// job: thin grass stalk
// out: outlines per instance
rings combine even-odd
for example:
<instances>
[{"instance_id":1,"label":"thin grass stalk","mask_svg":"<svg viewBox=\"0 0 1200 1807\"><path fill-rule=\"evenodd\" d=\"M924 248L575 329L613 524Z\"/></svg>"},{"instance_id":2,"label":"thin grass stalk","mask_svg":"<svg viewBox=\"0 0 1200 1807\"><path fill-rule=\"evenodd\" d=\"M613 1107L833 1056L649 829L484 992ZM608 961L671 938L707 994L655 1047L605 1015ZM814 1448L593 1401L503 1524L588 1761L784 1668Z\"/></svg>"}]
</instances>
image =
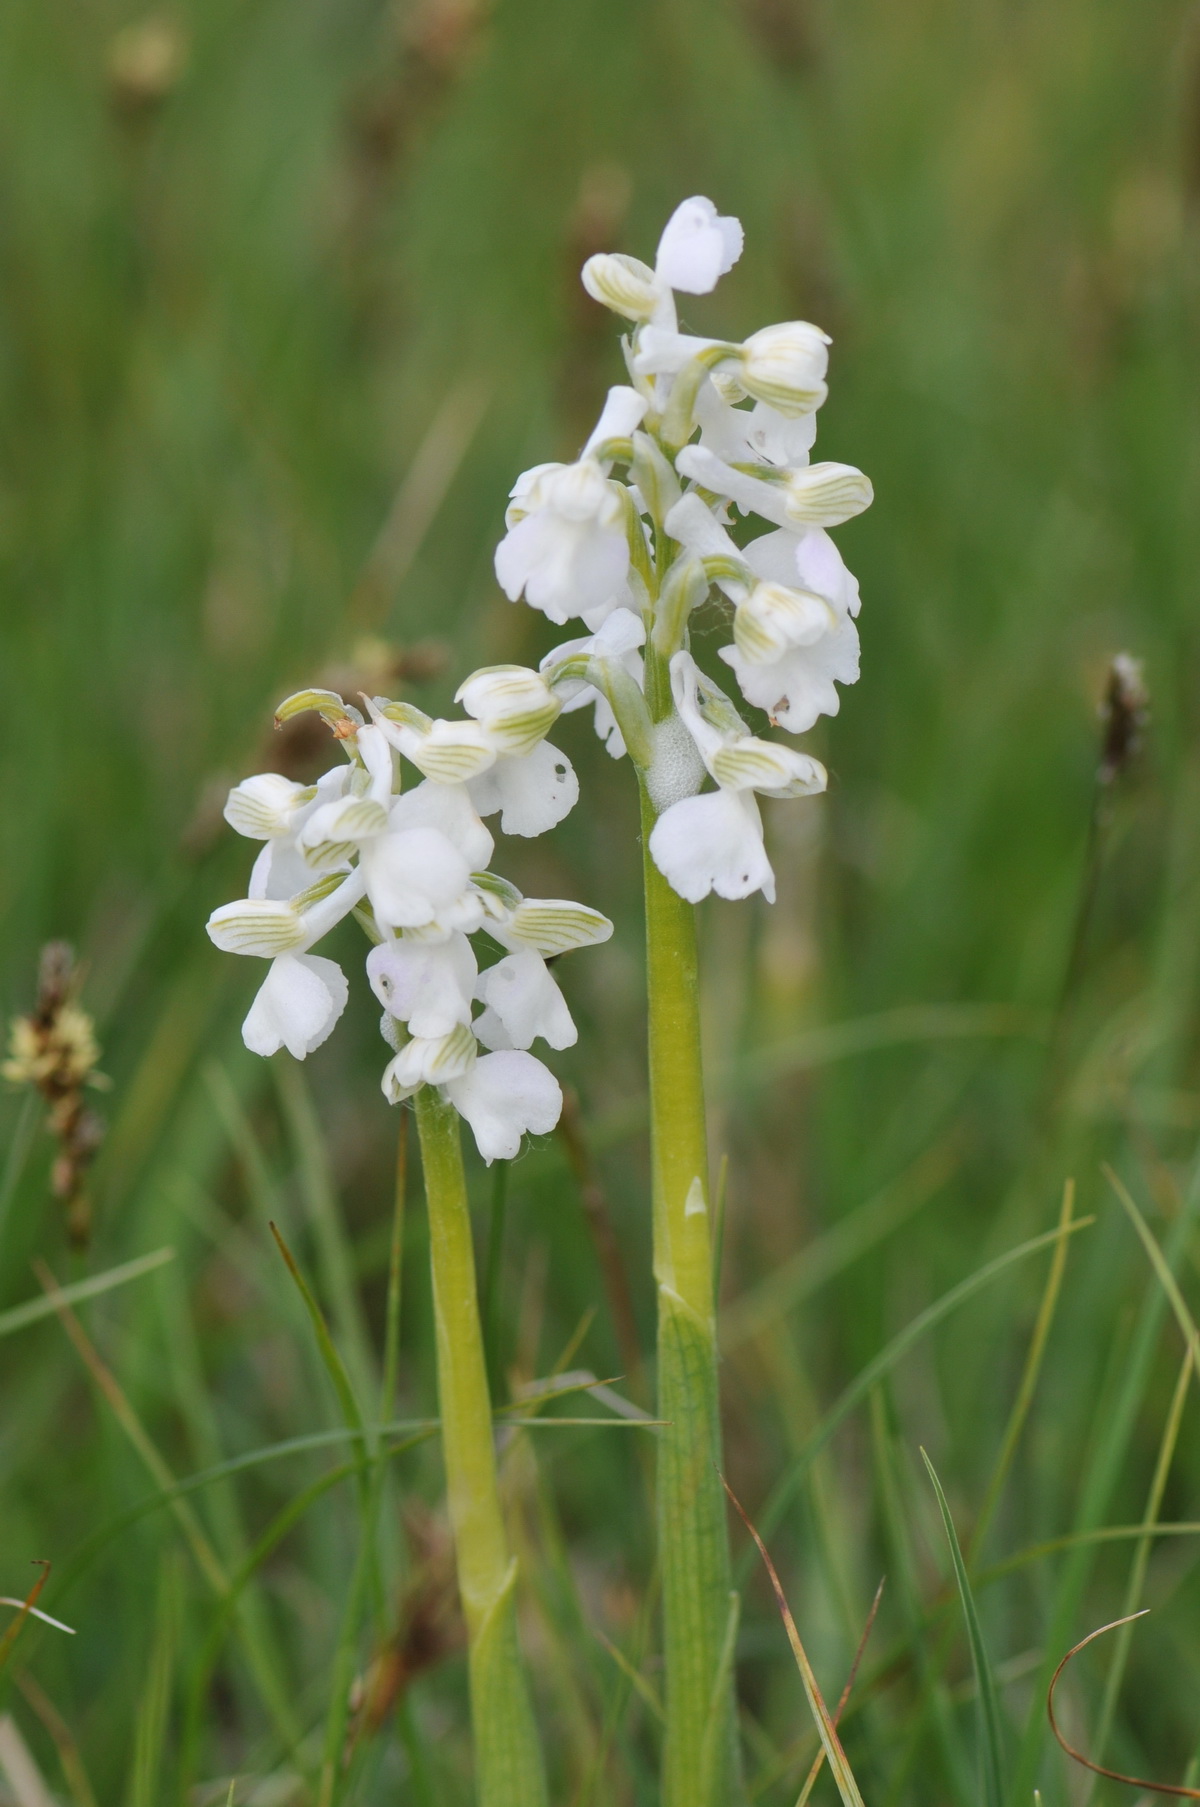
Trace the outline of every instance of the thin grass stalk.
<instances>
[{"instance_id":1,"label":"thin grass stalk","mask_svg":"<svg viewBox=\"0 0 1200 1807\"><path fill-rule=\"evenodd\" d=\"M350 1686L358 1658L358 1641L381 1551L379 1545L382 1505L387 1473L387 1451L381 1436L377 1442L362 1504L360 1539L333 1664L318 1794L318 1807L332 1807L341 1798L352 1752L347 1743ZM390 1242L383 1373L380 1390L379 1421L387 1424L394 1410L398 1372L403 1235L407 1186L407 1117L401 1113L395 1169L392 1233Z\"/></svg>"},{"instance_id":2,"label":"thin grass stalk","mask_svg":"<svg viewBox=\"0 0 1200 1807\"><path fill-rule=\"evenodd\" d=\"M658 1416L667 1422L659 1444L657 1519L663 1598L666 1721L662 1798L665 1807L726 1807L741 1794L732 1666L725 1653L732 1587L725 1500L719 1477L721 1449L705 1111L701 1059L696 937L693 907L676 894L650 858L648 843L655 816L648 798L643 796L653 1207L653 1255L658 1307Z\"/></svg>"},{"instance_id":3,"label":"thin grass stalk","mask_svg":"<svg viewBox=\"0 0 1200 1807\"><path fill-rule=\"evenodd\" d=\"M1137 1541L1121 1615L1127 1622L1119 1627L1105 1687L1099 1721L1093 1744L1097 1760L1103 1761L1126 1671L1132 1635L1132 1620L1141 1609L1144 1586L1158 1517L1176 1448L1193 1366L1192 1351L1190 1345L1185 1351L1160 1445L1144 1515L1144 1535ZM1090 1801L1095 1792L1095 1780L1091 1778L1084 1799Z\"/></svg>"},{"instance_id":4,"label":"thin grass stalk","mask_svg":"<svg viewBox=\"0 0 1200 1807\"><path fill-rule=\"evenodd\" d=\"M470 1688L478 1807L549 1807L546 1780L517 1633L516 1606L517 1564L509 1552L498 1492L490 1398L478 1304L473 1248L457 1112L428 1086L417 1094L416 1111L428 1210L442 1438L459 1586L468 1634Z\"/></svg>"}]
</instances>

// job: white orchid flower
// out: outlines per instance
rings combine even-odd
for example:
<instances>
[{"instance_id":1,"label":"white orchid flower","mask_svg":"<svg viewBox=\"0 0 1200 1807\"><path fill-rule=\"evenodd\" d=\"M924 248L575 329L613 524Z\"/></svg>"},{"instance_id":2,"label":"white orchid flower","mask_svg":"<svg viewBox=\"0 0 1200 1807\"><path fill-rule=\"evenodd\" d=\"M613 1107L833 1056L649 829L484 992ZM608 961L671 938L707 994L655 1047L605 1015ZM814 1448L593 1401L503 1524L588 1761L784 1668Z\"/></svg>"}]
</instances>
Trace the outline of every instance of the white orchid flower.
<instances>
[{"instance_id":1,"label":"white orchid flower","mask_svg":"<svg viewBox=\"0 0 1200 1807\"><path fill-rule=\"evenodd\" d=\"M744 236L740 222L732 216L719 216L712 201L699 195L682 202L673 213L659 240L655 269L626 254L601 253L587 259L581 278L588 293L615 312L638 323L654 320L673 327L676 319L672 291L699 294L711 292L721 276L729 271L741 255Z\"/></svg>"},{"instance_id":2,"label":"white orchid flower","mask_svg":"<svg viewBox=\"0 0 1200 1807\"><path fill-rule=\"evenodd\" d=\"M296 1059L303 1059L328 1037L345 1007L348 993L347 981L336 962L307 951L359 903L366 889L360 874L352 873L343 878L327 878L290 901L254 897L220 907L210 917L206 929L214 944L224 951L270 959L271 965L243 1023L243 1042L253 1052L266 1056L285 1046Z\"/></svg>"},{"instance_id":3,"label":"white orchid flower","mask_svg":"<svg viewBox=\"0 0 1200 1807\"><path fill-rule=\"evenodd\" d=\"M777 797L812 795L826 788L825 769L811 757L750 735L727 697L700 672L690 654L680 651L671 660L672 689L679 716L687 728L708 772L717 783L717 791L683 798L663 810L650 836L650 852L657 866L678 894L695 903L712 891L727 898L741 898L761 889L769 901L774 901L774 875L764 848L761 818L754 792Z\"/></svg>"},{"instance_id":4,"label":"white orchid flower","mask_svg":"<svg viewBox=\"0 0 1200 1807\"><path fill-rule=\"evenodd\" d=\"M755 463L790 468L807 466L817 430L816 411L789 417L761 400L750 408L734 405L721 393L717 383L710 381L700 387L694 410L700 429L699 445L730 464Z\"/></svg>"},{"instance_id":5,"label":"white orchid flower","mask_svg":"<svg viewBox=\"0 0 1200 1807\"><path fill-rule=\"evenodd\" d=\"M389 939L372 949L365 962L368 978L376 997L393 1018L407 1025L413 1037L436 1039L449 1034L457 1025L470 1025L478 967L471 944L461 931L453 931L443 942L411 938Z\"/></svg>"},{"instance_id":6,"label":"white orchid flower","mask_svg":"<svg viewBox=\"0 0 1200 1807\"><path fill-rule=\"evenodd\" d=\"M517 665L503 665L482 668L471 674L458 689L454 697L476 721L482 733L498 754L519 755L527 753L542 741L560 712L562 704L537 670Z\"/></svg>"},{"instance_id":7,"label":"white orchid flower","mask_svg":"<svg viewBox=\"0 0 1200 1807\"><path fill-rule=\"evenodd\" d=\"M308 819L298 838L301 849L316 869L335 865L356 852L368 896L380 929L414 929L441 938L456 930L470 932L482 921L482 909L470 872L487 866L494 842L473 809L464 786L425 782L392 799L392 751L382 728L374 725L359 729L356 742L368 777L368 790L323 807Z\"/></svg>"},{"instance_id":8,"label":"white orchid flower","mask_svg":"<svg viewBox=\"0 0 1200 1807\"><path fill-rule=\"evenodd\" d=\"M496 759L496 749L477 722L432 719L411 705L377 697L366 702L373 723L390 745L410 761L425 777L442 784L461 784L487 769Z\"/></svg>"},{"instance_id":9,"label":"white orchid flower","mask_svg":"<svg viewBox=\"0 0 1200 1807\"><path fill-rule=\"evenodd\" d=\"M252 868L248 891L249 898L287 899L310 887L313 873L297 846L297 836L309 817L321 806L342 796L351 781L352 767L344 763L325 774L315 785L305 786L275 773L257 774L231 789L223 812L226 820L242 835L265 843Z\"/></svg>"},{"instance_id":10,"label":"white orchid flower","mask_svg":"<svg viewBox=\"0 0 1200 1807\"><path fill-rule=\"evenodd\" d=\"M718 654L734 671L746 701L764 709L775 723L793 733L805 733L822 714L836 715L841 704L835 685L857 682L859 674L859 641L853 618L859 607L859 588L829 536L818 528L798 538L784 531L765 535L751 543L742 556L761 581L735 611L735 641ZM797 596L826 611L828 619L820 632L805 633L803 614L794 608Z\"/></svg>"},{"instance_id":11,"label":"white orchid flower","mask_svg":"<svg viewBox=\"0 0 1200 1807\"><path fill-rule=\"evenodd\" d=\"M646 630L641 616L626 608L617 608L610 614L596 633L558 646L541 661L541 671L545 674L567 661L585 657L612 659L642 688L644 683L643 661L639 649L645 644ZM565 714L594 704L594 728L612 757L619 758L626 752L625 742L609 702L601 692L582 678L569 678L554 686Z\"/></svg>"},{"instance_id":12,"label":"white orchid flower","mask_svg":"<svg viewBox=\"0 0 1200 1807\"><path fill-rule=\"evenodd\" d=\"M674 376L698 360L721 388L728 382L735 395L749 395L786 417L801 417L813 414L827 398L828 336L807 322L789 322L761 329L741 344L684 334L662 325L647 325L639 334L632 367L636 376Z\"/></svg>"},{"instance_id":13,"label":"white orchid flower","mask_svg":"<svg viewBox=\"0 0 1200 1807\"><path fill-rule=\"evenodd\" d=\"M499 666L478 670L461 686L455 698L478 720L474 724L497 755L493 764L467 783L472 805L481 817L500 812L502 832L525 837L536 837L558 824L572 809L579 796L579 782L569 758L543 738L561 711L561 702L538 671L518 666Z\"/></svg>"},{"instance_id":14,"label":"white orchid flower","mask_svg":"<svg viewBox=\"0 0 1200 1807\"><path fill-rule=\"evenodd\" d=\"M625 589L630 560L627 511L622 486L608 477L615 442L627 441L646 411L647 400L627 385L611 388L601 417L579 460L573 464L542 464L522 474L513 489L505 523L509 529L494 555L497 580L511 601L523 598L559 625L578 615L597 627L606 612L617 605Z\"/></svg>"},{"instance_id":15,"label":"white orchid flower","mask_svg":"<svg viewBox=\"0 0 1200 1807\"><path fill-rule=\"evenodd\" d=\"M746 700L766 710L775 723L793 732L806 732L821 714L837 714L839 699L835 684L858 680L858 636L849 612L858 602L857 587L828 536L819 530L800 537L782 531L760 537L744 549L738 547L695 493L684 496L667 517L667 530L693 555L715 566L715 582L735 604L733 645L720 649L719 656L733 668Z\"/></svg>"},{"instance_id":16,"label":"white orchid flower","mask_svg":"<svg viewBox=\"0 0 1200 1807\"><path fill-rule=\"evenodd\" d=\"M524 1133L546 1134L555 1128L562 1111L562 1091L556 1078L542 1062L528 1052L504 1050L480 1056L463 1076L449 1081L441 1089L471 1127L480 1154L488 1166L496 1159L512 1159L518 1154Z\"/></svg>"},{"instance_id":17,"label":"white orchid flower","mask_svg":"<svg viewBox=\"0 0 1200 1807\"><path fill-rule=\"evenodd\" d=\"M676 467L680 474L693 479L700 487L733 500L744 513L754 513L792 532L835 526L865 511L874 497L869 479L855 467L831 462L793 469L763 465L750 472L736 468L702 445L687 445L678 453Z\"/></svg>"}]
</instances>

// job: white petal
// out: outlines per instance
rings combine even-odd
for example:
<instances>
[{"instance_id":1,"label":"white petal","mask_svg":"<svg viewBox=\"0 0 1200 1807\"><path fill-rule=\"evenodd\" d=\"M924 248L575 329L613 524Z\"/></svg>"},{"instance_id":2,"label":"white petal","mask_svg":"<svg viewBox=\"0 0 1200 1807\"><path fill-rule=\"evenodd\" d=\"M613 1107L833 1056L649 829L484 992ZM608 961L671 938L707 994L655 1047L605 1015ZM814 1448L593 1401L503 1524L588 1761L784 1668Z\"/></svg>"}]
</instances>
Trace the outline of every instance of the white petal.
<instances>
[{"instance_id":1,"label":"white petal","mask_svg":"<svg viewBox=\"0 0 1200 1807\"><path fill-rule=\"evenodd\" d=\"M748 729L727 696L700 670L689 652L682 650L671 657L670 668L673 698L679 715L693 739L706 766L711 770L711 760L719 749L746 734Z\"/></svg>"},{"instance_id":2,"label":"white petal","mask_svg":"<svg viewBox=\"0 0 1200 1807\"><path fill-rule=\"evenodd\" d=\"M752 793L718 791L676 802L660 817L650 836L650 851L657 867L678 894L694 904L713 891L726 899L742 898L761 888L768 901L774 901L774 875L765 851L760 815Z\"/></svg>"},{"instance_id":3,"label":"white petal","mask_svg":"<svg viewBox=\"0 0 1200 1807\"><path fill-rule=\"evenodd\" d=\"M648 401L630 386L617 385L610 388L599 419L584 448L584 457L607 441L614 439L627 439L640 424L647 410Z\"/></svg>"},{"instance_id":4,"label":"white petal","mask_svg":"<svg viewBox=\"0 0 1200 1807\"><path fill-rule=\"evenodd\" d=\"M727 556L741 561L744 555L698 494L689 491L672 507L665 520L666 531L696 557Z\"/></svg>"},{"instance_id":5,"label":"white petal","mask_svg":"<svg viewBox=\"0 0 1200 1807\"><path fill-rule=\"evenodd\" d=\"M857 617L860 607L859 583L846 566L834 542L824 530L816 528L803 535L796 544L794 556L796 568L803 586L823 596L839 611Z\"/></svg>"},{"instance_id":6,"label":"white petal","mask_svg":"<svg viewBox=\"0 0 1200 1807\"><path fill-rule=\"evenodd\" d=\"M510 954L479 975L475 995L489 1007L484 1016L494 1015L504 1030L505 1041L490 1040L482 1017L475 1025L476 1033L486 1046L528 1049L539 1036L557 1050L574 1045L578 1034L561 991L540 955L532 951Z\"/></svg>"},{"instance_id":7,"label":"white petal","mask_svg":"<svg viewBox=\"0 0 1200 1807\"><path fill-rule=\"evenodd\" d=\"M501 811L501 828L504 833L530 838L550 830L570 812L579 796L579 780L568 758L545 740L531 752L521 757L498 759L494 767L469 783L471 801L482 816Z\"/></svg>"},{"instance_id":8,"label":"white petal","mask_svg":"<svg viewBox=\"0 0 1200 1807\"><path fill-rule=\"evenodd\" d=\"M793 733L805 733L822 714L837 715L840 700L834 683L854 683L859 676L859 643L855 624L847 618L831 633L811 645L788 649L774 664L748 662L735 645L720 649L720 657L733 668L746 700L765 710L776 724Z\"/></svg>"},{"instance_id":9,"label":"white petal","mask_svg":"<svg viewBox=\"0 0 1200 1807\"><path fill-rule=\"evenodd\" d=\"M385 942L371 950L366 963L368 977L375 995L393 1017L407 1024L414 1037L437 1038L448 1034L456 1025L469 1023L477 969L474 954L465 936L457 931L441 943L405 939Z\"/></svg>"},{"instance_id":10,"label":"white petal","mask_svg":"<svg viewBox=\"0 0 1200 1807\"><path fill-rule=\"evenodd\" d=\"M629 548L623 524L568 518L547 506L519 521L499 544L495 556L495 572L502 589L514 602L521 597L559 625L574 616L605 607L621 593L629 564Z\"/></svg>"},{"instance_id":11,"label":"white petal","mask_svg":"<svg viewBox=\"0 0 1200 1807\"><path fill-rule=\"evenodd\" d=\"M285 1046L296 1059L303 1059L328 1037L345 1007L349 991L346 979L337 963L321 956L285 954L274 959L243 1023L243 1039L248 1050L267 1057Z\"/></svg>"},{"instance_id":12,"label":"white petal","mask_svg":"<svg viewBox=\"0 0 1200 1807\"><path fill-rule=\"evenodd\" d=\"M296 846L291 837L267 841L253 864L247 895L252 899L288 900L308 888L314 881L313 870Z\"/></svg>"},{"instance_id":13,"label":"white petal","mask_svg":"<svg viewBox=\"0 0 1200 1807\"><path fill-rule=\"evenodd\" d=\"M390 928L419 927L436 922L468 889L471 871L464 857L446 836L431 828L415 828L378 837L363 848L361 866L377 921Z\"/></svg>"},{"instance_id":14,"label":"white petal","mask_svg":"<svg viewBox=\"0 0 1200 1807\"><path fill-rule=\"evenodd\" d=\"M714 204L705 197L696 196L682 202L670 218L659 242L656 263L656 275L674 290L697 294L710 292L720 276L730 270L741 254L743 239L741 224L731 216L718 216Z\"/></svg>"},{"instance_id":15,"label":"white petal","mask_svg":"<svg viewBox=\"0 0 1200 1807\"><path fill-rule=\"evenodd\" d=\"M466 785L448 785L426 780L394 801L390 813L390 824L393 830L433 827L457 848L473 871L486 870L494 850L494 840L480 819Z\"/></svg>"},{"instance_id":16,"label":"white petal","mask_svg":"<svg viewBox=\"0 0 1200 1807\"><path fill-rule=\"evenodd\" d=\"M640 375L675 375L701 353L723 344L723 341L700 337L657 326L649 326L638 335L636 354L633 363L634 372ZM735 356L734 350L730 348L729 357Z\"/></svg>"},{"instance_id":17,"label":"white petal","mask_svg":"<svg viewBox=\"0 0 1200 1807\"><path fill-rule=\"evenodd\" d=\"M478 1042L485 1048L491 1051L511 1050L514 1044L497 1012L488 1006L473 1020L472 1028Z\"/></svg>"},{"instance_id":18,"label":"white petal","mask_svg":"<svg viewBox=\"0 0 1200 1807\"><path fill-rule=\"evenodd\" d=\"M783 467L795 467L807 464L817 429L817 417L815 411L790 418L764 402L759 402L751 409L733 406L721 397L713 383L702 384L696 400L695 415L701 429L700 445L730 463L755 462Z\"/></svg>"},{"instance_id":19,"label":"white petal","mask_svg":"<svg viewBox=\"0 0 1200 1807\"><path fill-rule=\"evenodd\" d=\"M555 1127L561 1114L562 1094L557 1080L541 1062L525 1051L499 1051L482 1056L466 1076L444 1085L446 1094L470 1125L482 1158L489 1164L496 1159L512 1159L518 1154L523 1133L546 1134Z\"/></svg>"},{"instance_id":20,"label":"white petal","mask_svg":"<svg viewBox=\"0 0 1200 1807\"><path fill-rule=\"evenodd\" d=\"M388 739L378 725L368 724L358 731L356 738L357 747L370 778L370 795L377 803L386 806L391 798L394 774L392 754Z\"/></svg>"}]
</instances>

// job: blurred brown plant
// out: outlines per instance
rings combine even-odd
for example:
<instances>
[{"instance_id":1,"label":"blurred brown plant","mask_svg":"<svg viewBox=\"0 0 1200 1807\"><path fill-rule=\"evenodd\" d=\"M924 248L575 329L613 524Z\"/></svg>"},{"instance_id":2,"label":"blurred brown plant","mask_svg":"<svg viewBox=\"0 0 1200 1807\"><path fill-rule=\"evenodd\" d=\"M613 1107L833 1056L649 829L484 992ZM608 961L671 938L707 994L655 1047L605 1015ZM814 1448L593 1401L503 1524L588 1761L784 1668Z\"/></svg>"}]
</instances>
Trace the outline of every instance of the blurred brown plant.
<instances>
[{"instance_id":1,"label":"blurred brown plant","mask_svg":"<svg viewBox=\"0 0 1200 1807\"><path fill-rule=\"evenodd\" d=\"M382 1730L412 1681L462 1647L466 1633L458 1606L453 1549L446 1521L430 1512L411 1510L405 1516L414 1565L411 1581L400 1602L395 1631L377 1650L365 1672L355 1682L351 1698L352 1719L347 1741L347 1755L363 1736L374 1737Z\"/></svg>"},{"instance_id":2,"label":"blurred brown plant","mask_svg":"<svg viewBox=\"0 0 1200 1807\"><path fill-rule=\"evenodd\" d=\"M35 1086L48 1105L47 1126L59 1145L50 1176L53 1193L65 1203L68 1234L77 1247L87 1246L91 1227L91 1205L85 1174L103 1141L105 1123L85 1102L85 1087L108 1084L96 1070L100 1055L91 1016L75 1001L81 980L71 946L62 940L46 944L40 957L37 999L32 1013L11 1020L9 1056L0 1066L0 1075L13 1084Z\"/></svg>"}]
</instances>

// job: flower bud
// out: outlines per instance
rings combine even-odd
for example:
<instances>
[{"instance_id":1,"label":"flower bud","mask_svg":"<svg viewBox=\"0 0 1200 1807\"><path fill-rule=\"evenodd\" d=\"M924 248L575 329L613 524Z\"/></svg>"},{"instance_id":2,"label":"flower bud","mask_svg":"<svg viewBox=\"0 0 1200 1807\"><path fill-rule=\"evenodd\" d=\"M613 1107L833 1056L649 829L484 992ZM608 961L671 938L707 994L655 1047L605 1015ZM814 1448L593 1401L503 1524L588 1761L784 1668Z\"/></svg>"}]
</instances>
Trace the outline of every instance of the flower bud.
<instances>
[{"instance_id":1,"label":"flower bud","mask_svg":"<svg viewBox=\"0 0 1200 1807\"><path fill-rule=\"evenodd\" d=\"M814 412L826 399L827 389L824 379L828 363L828 336L807 322L792 322L762 328L743 343L739 365L740 382L748 393L789 417Z\"/></svg>"},{"instance_id":2,"label":"flower bud","mask_svg":"<svg viewBox=\"0 0 1200 1807\"><path fill-rule=\"evenodd\" d=\"M777 660L789 647L813 644L837 624L836 613L825 599L813 593L772 582L759 582L736 606L734 621L734 639L745 659L762 665Z\"/></svg>"},{"instance_id":3,"label":"flower bud","mask_svg":"<svg viewBox=\"0 0 1200 1807\"><path fill-rule=\"evenodd\" d=\"M478 722L483 733L496 751L512 755L527 754L541 742L560 712L562 705L540 673L528 668L514 665L483 668L467 678L454 697Z\"/></svg>"},{"instance_id":4,"label":"flower bud","mask_svg":"<svg viewBox=\"0 0 1200 1807\"><path fill-rule=\"evenodd\" d=\"M587 293L612 311L637 323L651 320L662 292L653 270L636 258L622 253L602 253L591 256L583 266L582 281Z\"/></svg>"}]
</instances>

